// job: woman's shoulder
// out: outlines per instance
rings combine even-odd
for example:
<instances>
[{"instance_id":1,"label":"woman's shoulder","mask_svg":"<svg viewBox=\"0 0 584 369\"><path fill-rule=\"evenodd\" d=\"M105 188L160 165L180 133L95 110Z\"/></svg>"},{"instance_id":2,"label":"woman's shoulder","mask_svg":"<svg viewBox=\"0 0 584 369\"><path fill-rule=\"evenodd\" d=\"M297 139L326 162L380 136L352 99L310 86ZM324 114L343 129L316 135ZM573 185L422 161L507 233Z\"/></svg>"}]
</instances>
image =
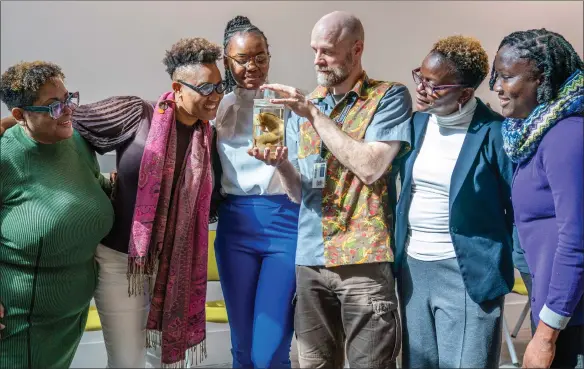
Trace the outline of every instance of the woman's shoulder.
<instances>
[{"instance_id":1,"label":"woman's shoulder","mask_svg":"<svg viewBox=\"0 0 584 369\"><path fill-rule=\"evenodd\" d=\"M547 131L542 139L541 144L542 148L544 149L548 148L554 150L556 149L562 151L573 146L582 149L584 142L584 117L576 115L566 117L560 120L552 127Z\"/></svg>"},{"instance_id":2,"label":"woman's shoulder","mask_svg":"<svg viewBox=\"0 0 584 369\"><path fill-rule=\"evenodd\" d=\"M497 146L501 146L501 148L503 144L502 131L503 122L505 119L503 116L494 110L492 108L489 103L484 103L481 99L477 97L477 106L475 114L480 114L480 121L483 128L488 130L489 134L489 139Z\"/></svg>"},{"instance_id":3,"label":"woman's shoulder","mask_svg":"<svg viewBox=\"0 0 584 369\"><path fill-rule=\"evenodd\" d=\"M27 141L27 137L23 127L19 124L15 124L15 125L7 129L0 137L0 153L3 156L9 153L12 154L15 150L18 152L26 152L26 146L21 143Z\"/></svg>"},{"instance_id":4,"label":"woman's shoulder","mask_svg":"<svg viewBox=\"0 0 584 369\"><path fill-rule=\"evenodd\" d=\"M410 120L410 124L415 128L419 126L424 125L429 119L431 115L431 114L421 111L413 111Z\"/></svg>"},{"instance_id":5,"label":"woman's shoulder","mask_svg":"<svg viewBox=\"0 0 584 369\"><path fill-rule=\"evenodd\" d=\"M488 126L493 127L500 130L501 124L505 119L502 115L494 110L488 102L486 104L484 101L477 97L477 106L476 111L482 115L484 121Z\"/></svg>"},{"instance_id":6,"label":"woman's shoulder","mask_svg":"<svg viewBox=\"0 0 584 369\"><path fill-rule=\"evenodd\" d=\"M568 130L582 130L584 123L584 116L578 115L571 115L560 120L550 129L550 133L553 130L559 131Z\"/></svg>"},{"instance_id":7,"label":"woman's shoulder","mask_svg":"<svg viewBox=\"0 0 584 369\"><path fill-rule=\"evenodd\" d=\"M218 110L217 113L217 118L221 114L225 112L228 108L234 105L237 99L236 95L235 95L234 91L232 91L224 96L219 104Z\"/></svg>"},{"instance_id":8,"label":"woman's shoulder","mask_svg":"<svg viewBox=\"0 0 584 369\"><path fill-rule=\"evenodd\" d=\"M15 140L15 135L21 128L18 124L18 123L13 126L5 130L3 134L1 135L0 136L0 141L4 144L11 142Z\"/></svg>"},{"instance_id":9,"label":"woman's shoulder","mask_svg":"<svg viewBox=\"0 0 584 369\"><path fill-rule=\"evenodd\" d=\"M237 97L234 91L232 91L224 96L219 104L216 115L215 119L210 122L215 127L221 126L224 122L227 116L228 111L234 106L237 101Z\"/></svg>"},{"instance_id":10,"label":"woman's shoulder","mask_svg":"<svg viewBox=\"0 0 584 369\"><path fill-rule=\"evenodd\" d=\"M73 130L73 134L71 138L73 146L75 147L76 151L80 153L80 155L86 155L93 156L95 152L87 140L82 136L78 130L74 128Z\"/></svg>"},{"instance_id":11,"label":"woman's shoulder","mask_svg":"<svg viewBox=\"0 0 584 369\"><path fill-rule=\"evenodd\" d=\"M4 159L22 150L15 150L16 146L18 145L18 141L15 136L18 130L21 130L21 127L17 125L9 128L0 136L0 158Z\"/></svg>"},{"instance_id":12,"label":"woman's shoulder","mask_svg":"<svg viewBox=\"0 0 584 369\"><path fill-rule=\"evenodd\" d=\"M152 120L153 106L150 102L136 96L114 96L92 103L79 106L73 113L72 121L73 125L98 153L102 154L116 149L133 137L143 120Z\"/></svg>"},{"instance_id":13,"label":"woman's shoulder","mask_svg":"<svg viewBox=\"0 0 584 369\"><path fill-rule=\"evenodd\" d=\"M82 123L86 123L93 124L97 122L111 121L116 123L132 117L140 117L145 106L151 105L150 103L137 96L113 96L91 103L81 105L74 110L73 115L73 120Z\"/></svg>"},{"instance_id":14,"label":"woman's shoulder","mask_svg":"<svg viewBox=\"0 0 584 369\"><path fill-rule=\"evenodd\" d=\"M21 137L24 133L23 128L18 124L6 130L2 136L0 136L0 163L2 176L9 176L11 172L11 168L17 170L23 166L30 148L22 144L23 137Z\"/></svg>"}]
</instances>

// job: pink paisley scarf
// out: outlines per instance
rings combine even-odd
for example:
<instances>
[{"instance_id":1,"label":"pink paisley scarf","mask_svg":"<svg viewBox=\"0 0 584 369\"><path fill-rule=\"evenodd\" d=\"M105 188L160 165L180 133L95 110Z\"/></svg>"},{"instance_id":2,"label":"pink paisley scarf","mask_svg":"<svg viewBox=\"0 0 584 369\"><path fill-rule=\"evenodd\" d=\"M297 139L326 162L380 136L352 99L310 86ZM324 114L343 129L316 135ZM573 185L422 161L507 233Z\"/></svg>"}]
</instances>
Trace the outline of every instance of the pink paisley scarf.
<instances>
[{"instance_id":1,"label":"pink paisley scarf","mask_svg":"<svg viewBox=\"0 0 584 369\"><path fill-rule=\"evenodd\" d=\"M138 187L129 248L128 273L130 296L143 293L146 282L151 290L151 304L147 325L147 343L149 347L160 346L162 350L162 363L164 367L183 367L187 362L200 361L206 354L205 306L207 270L208 225L210 201L212 192L210 151L212 129L206 121L199 129L195 129L175 188L171 195L176 153L176 141L174 92L167 92L161 96L155 108L140 167ZM152 285L153 276L156 282Z\"/></svg>"}]
</instances>

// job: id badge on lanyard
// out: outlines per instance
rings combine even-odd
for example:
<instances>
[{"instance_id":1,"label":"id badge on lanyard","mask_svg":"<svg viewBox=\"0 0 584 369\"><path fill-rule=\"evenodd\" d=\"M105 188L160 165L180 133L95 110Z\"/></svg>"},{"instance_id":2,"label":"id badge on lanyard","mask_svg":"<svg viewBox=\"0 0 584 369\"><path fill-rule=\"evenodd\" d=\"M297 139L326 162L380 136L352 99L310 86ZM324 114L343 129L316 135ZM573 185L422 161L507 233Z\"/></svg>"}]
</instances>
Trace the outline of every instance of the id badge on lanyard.
<instances>
[{"instance_id":1,"label":"id badge on lanyard","mask_svg":"<svg viewBox=\"0 0 584 369\"><path fill-rule=\"evenodd\" d=\"M313 167L313 171L312 188L316 189L320 189L324 188L326 183L327 163L326 157L328 152L328 150L321 140L320 149L320 155L316 160ZM354 102L352 103L347 103L339 116L334 120L338 125L342 125L343 122Z\"/></svg>"},{"instance_id":2,"label":"id badge on lanyard","mask_svg":"<svg viewBox=\"0 0 584 369\"><path fill-rule=\"evenodd\" d=\"M326 181L327 163L320 157L314 164L313 171L312 188L317 189L321 189L325 187Z\"/></svg>"}]
</instances>

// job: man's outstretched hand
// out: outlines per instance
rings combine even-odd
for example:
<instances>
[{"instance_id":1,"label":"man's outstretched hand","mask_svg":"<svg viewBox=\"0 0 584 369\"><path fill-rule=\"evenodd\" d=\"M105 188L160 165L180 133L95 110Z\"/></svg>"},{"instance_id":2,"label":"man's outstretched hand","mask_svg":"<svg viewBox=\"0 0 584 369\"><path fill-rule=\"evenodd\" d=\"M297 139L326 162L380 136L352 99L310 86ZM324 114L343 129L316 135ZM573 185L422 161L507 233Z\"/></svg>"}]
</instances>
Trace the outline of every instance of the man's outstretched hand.
<instances>
[{"instance_id":1,"label":"man's outstretched hand","mask_svg":"<svg viewBox=\"0 0 584 369\"><path fill-rule=\"evenodd\" d=\"M279 98L270 99L270 102L276 104L282 104L288 107L297 115L304 118L309 118L319 112L318 108L310 101L297 89L289 86L278 84L265 84L260 87L261 91L268 90L274 91L278 94Z\"/></svg>"}]
</instances>

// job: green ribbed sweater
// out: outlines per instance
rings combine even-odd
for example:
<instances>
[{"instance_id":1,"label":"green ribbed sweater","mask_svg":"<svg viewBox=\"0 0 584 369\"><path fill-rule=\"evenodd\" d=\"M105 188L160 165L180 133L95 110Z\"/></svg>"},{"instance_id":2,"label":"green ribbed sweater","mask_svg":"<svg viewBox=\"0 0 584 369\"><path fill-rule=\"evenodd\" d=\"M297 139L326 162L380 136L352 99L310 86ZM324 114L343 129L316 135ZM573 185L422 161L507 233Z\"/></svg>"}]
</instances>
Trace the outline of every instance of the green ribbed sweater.
<instances>
[{"instance_id":1,"label":"green ribbed sweater","mask_svg":"<svg viewBox=\"0 0 584 369\"><path fill-rule=\"evenodd\" d=\"M109 231L113 223L113 210L106 192L110 192L109 182L100 173L95 155L77 132L69 139L50 145L35 143L19 125L4 132L0 139L0 300L5 307L5 317L2 321L7 327L1 332L0 347L0 368L68 368L84 331L88 308L96 286L97 270L94 260L95 249L100 241Z\"/></svg>"}]
</instances>

